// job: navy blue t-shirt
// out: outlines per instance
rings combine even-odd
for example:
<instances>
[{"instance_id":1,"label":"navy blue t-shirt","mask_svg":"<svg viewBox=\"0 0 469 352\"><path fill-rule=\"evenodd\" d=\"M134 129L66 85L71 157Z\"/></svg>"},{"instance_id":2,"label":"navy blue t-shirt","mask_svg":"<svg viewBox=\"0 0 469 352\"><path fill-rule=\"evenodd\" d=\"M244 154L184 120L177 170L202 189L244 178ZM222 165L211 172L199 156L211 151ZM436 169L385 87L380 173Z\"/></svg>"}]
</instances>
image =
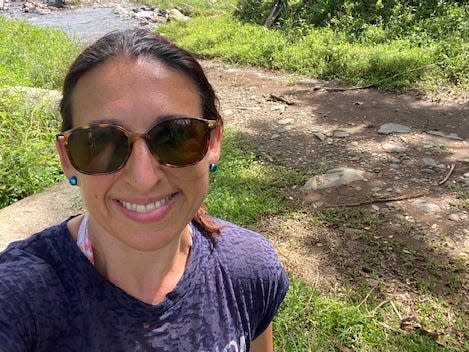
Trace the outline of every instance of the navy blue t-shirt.
<instances>
[{"instance_id":1,"label":"navy blue t-shirt","mask_svg":"<svg viewBox=\"0 0 469 352\"><path fill-rule=\"evenodd\" d=\"M251 341L263 332L272 320L288 289L287 275L270 243L260 235L226 222L221 222L222 228L220 235L214 243L202 230L192 224L193 244L186 269L175 289L168 294L163 302L157 305L146 304L131 296L101 276L77 247L64 222L32 236L28 239L11 244L0 256L0 352L41 351L53 352L130 351L248 351Z\"/></svg>"}]
</instances>

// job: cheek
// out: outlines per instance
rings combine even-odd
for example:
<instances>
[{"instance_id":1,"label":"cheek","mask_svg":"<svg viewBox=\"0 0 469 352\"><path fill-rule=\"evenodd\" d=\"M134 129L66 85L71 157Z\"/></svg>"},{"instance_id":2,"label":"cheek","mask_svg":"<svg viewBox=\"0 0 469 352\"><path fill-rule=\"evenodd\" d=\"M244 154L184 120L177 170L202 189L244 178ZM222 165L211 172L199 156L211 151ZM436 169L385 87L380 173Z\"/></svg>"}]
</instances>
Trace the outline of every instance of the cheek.
<instances>
[{"instance_id":1,"label":"cheek","mask_svg":"<svg viewBox=\"0 0 469 352\"><path fill-rule=\"evenodd\" d=\"M167 172L168 178L173 180L177 180L181 182L207 183L208 183L208 164L202 161L194 165L186 167L180 168L168 168Z\"/></svg>"},{"instance_id":2,"label":"cheek","mask_svg":"<svg viewBox=\"0 0 469 352\"><path fill-rule=\"evenodd\" d=\"M106 180L104 176L85 176L81 182L80 190L82 197L86 203L102 200L111 186L112 182L110 180Z\"/></svg>"}]
</instances>

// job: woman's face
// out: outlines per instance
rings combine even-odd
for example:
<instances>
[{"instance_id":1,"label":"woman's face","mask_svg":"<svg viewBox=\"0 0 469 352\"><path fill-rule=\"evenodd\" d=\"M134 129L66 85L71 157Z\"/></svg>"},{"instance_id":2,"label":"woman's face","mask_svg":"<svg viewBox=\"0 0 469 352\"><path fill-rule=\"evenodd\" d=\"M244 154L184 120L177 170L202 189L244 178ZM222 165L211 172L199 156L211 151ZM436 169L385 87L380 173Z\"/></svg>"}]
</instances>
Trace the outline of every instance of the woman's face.
<instances>
[{"instance_id":1,"label":"woman's face","mask_svg":"<svg viewBox=\"0 0 469 352\"><path fill-rule=\"evenodd\" d=\"M208 189L208 164L217 162L219 157L221 132L218 127L212 134L209 149L203 160L192 166L173 168L161 165L149 151L144 139L136 139L130 156L124 167L116 172L106 175L87 175L80 173L72 167L62 144L57 144L66 177L76 175L82 195L90 216L90 233L92 237L105 236L119 241L130 248L146 251L159 249L176 240L203 202ZM145 133L158 119L170 115L197 117L202 117L201 102L194 83L183 74L159 62L146 58L141 58L133 61L123 60L110 60L98 66L80 78L72 95L73 127L94 122L112 121L135 133Z\"/></svg>"}]
</instances>

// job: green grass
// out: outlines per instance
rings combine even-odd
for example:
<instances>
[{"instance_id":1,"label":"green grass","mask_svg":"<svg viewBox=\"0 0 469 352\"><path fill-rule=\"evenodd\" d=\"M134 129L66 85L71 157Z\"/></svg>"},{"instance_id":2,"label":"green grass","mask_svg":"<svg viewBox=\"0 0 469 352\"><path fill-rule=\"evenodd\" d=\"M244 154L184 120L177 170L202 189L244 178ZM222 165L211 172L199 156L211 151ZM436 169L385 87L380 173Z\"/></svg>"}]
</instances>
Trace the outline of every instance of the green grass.
<instances>
[{"instance_id":1,"label":"green grass","mask_svg":"<svg viewBox=\"0 0 469 352\"><path fill-rule=\"evenodd\" d=\"M22 86L35 87L49 89L58 89L61 85L66 70L73 57L78 53L78 49L68 38L63 32L55 29L45 29L35 26L30 25L23 21L10 20L0 16L0 36L1 40L0 51L0 87L9 86Z\"/></svg>"},{"instance_id":2,"label":"green grass","mask_svg":"<svg viewBox=\"0 0 469 352\"><path fill-rule=\"evenodd\" d=\"M222 151L222 155L217 173L211 178L211 186L207 201L208 210L210 214L240 224L246 225L251 224L263 216L270 214L285 212L289 211L289 204L286 200L284 191L298 182L303 177L301 173L279 166L275 167L265 165L258 160L250 148L246 148L246 144L240 132L232 128L225 129Z\"/></svg>"},{"instance_id":3,"label":"green grass","mask_svg":"<svg viewBox=\"0 0 469 352\"><path fill-rule=\"evenodd\" d=\"M200 16L185 22L173 23L158 27L158 31L168 36L184 47L203 57L210 58L220 58L225 61L288 71L323 79L338 79L353 85L374 85L383 89L394 91L409 88L417 88L434 91L446 87L456 92L461 92L469 88L469 21L464 21L464 11L469 11L469 6L455 10L456 14L439 17L434 20L444 23L448 16L453 18L451 27L445 26L446 32L440 33L436 27L427 23L414 26L414 31L397 29L399 15L395 15L396 28L387 27L383 24L369 24L362 22L360 28L347 29L346 24L354 21L341 17L338 24L316 27L305 24L282 25L270 30L259 24L236 19L229 11L217 16Z\"/></svg>"},{"instance_id":4,"label":"green grass","mask_svg":"<svg viewBox=\"0 0 469 352\"><path fill-rule=\"evenodd\" d=\"M0 89L0 208L41 190L56 183L61 179L59 161L54 145L54 136L60 126L57 109L53 105L49 99L33 99L24 91L10 92Z\"/></svg>"},{"instance_id":5,"label":"green grass","mask_svg":"<svg viewBox=\"0 0 469 352\"><path fill-rule=\"evenodd\" d=\"M367 305L361 304L356 299L359 294L342 291L328 294L321 293L292 276L290 280L290 290L274 322L274 339L276 351L290 351L294 352L307 351L323 352L330 351L356 351L395 352L410 351L419 352L448 351L452 350L440 346L422 331L418 330L408 333L399 330L396 322L390 322L391 310L389 306L383 306L376 309L376 305ZM420 313L425 316L434 316L428 310L438 309L441 313L441 307L433 301L427 301L426 312L423 308Z\"/></svg>"}]
</instances>

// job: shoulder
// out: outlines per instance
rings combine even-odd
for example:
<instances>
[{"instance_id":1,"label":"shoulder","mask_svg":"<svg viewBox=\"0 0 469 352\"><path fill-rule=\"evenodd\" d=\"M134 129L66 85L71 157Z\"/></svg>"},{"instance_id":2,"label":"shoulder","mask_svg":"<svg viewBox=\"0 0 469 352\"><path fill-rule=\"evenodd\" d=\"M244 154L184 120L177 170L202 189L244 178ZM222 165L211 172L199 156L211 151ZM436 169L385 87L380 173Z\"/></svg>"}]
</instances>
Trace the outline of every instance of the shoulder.
<instances>
[{"instance_id":1,"label":"shoulder","mask_svg":"<svg viewBox=\"0 0 469 352\"><path fill-rule=\"evenodd\" d=\"M59 319L58 323L50 319L60 309L66 309L66 297L60 278L57 274L57 265L60 249L53 245L54 240L59 241L58 234L67 227L59 225L36 234L25 240L15 242L9 245L0 255L0 312L0 339L8 346L15 346L10 350L27 350L31 345L33 340L43 335L44 331L56 332L65 329L67 325L64 320ZM17 348L21 344L26 347Z\"/></svg>"},{"instance_id":2,"label":"shoulder","mask_svg":"<svg viewBox=\"0 0 469 352\"><path fill-rule=\"evenodd\" d=\"M60 235L63 231L66 231L66 224L64 223L59 225L46 229L26 239L12 243L0 254L0 296L9 295L18 295L22 296L33 295L36 299L38 293L42 290L46 291L53 281L57 281L55 270L55 264L57 263L60 249L56 247L54 243L59 241Z\"/></svg>"}]
</instances>

